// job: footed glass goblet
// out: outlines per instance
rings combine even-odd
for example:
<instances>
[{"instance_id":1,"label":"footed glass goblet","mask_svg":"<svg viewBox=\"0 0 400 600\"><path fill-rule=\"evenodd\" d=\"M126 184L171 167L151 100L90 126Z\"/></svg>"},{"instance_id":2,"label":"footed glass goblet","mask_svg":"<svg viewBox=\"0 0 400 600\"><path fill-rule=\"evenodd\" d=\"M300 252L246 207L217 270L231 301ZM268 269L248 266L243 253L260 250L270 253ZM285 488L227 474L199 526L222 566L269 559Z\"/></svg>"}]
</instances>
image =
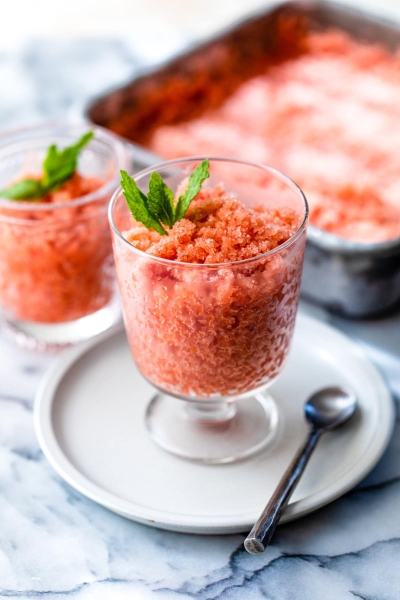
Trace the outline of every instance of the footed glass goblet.
<instances>
[{"instance_id":1,"label":"footed glass goblet","mask_svg":"<svg viewBox=\"0 0 400 600\"><path fill-rule=\"evenodd\" d=\"M261 217L268 210L270 238L283 235L277 224L288 214L296 215L296 226L287 239L270 250L249 258L227 262L211 262L218 259L211 255L202 263L173 260L140 250L127 233L134 225L121 189L117 190L110 204L109 212L117 274L122 301L124 319L132 355L141 373L158 390L145 412L146 425L154 441L164 449L183 458L206 463L226 463L245 458L264 448L273 438L278 426L279 412L268 390L282 369L290 348L296 318L305 245L308 214L307 203L303 193L289 178L269 166L230 158L214 157L210 159L210 178L202 185L205 190L224 190L238 199L244 207L255 210ZM146 194L151 173L156 171L174 192L182 188L182 182L205 157L194 157L160 164L136 174L134 178L139 188ZM231 239L227 234L220 244L251 244L253 240ZM219 218L216 211L211 220ZM235 231L241 231L239 222Z\"/></svg>"}]
</instances>

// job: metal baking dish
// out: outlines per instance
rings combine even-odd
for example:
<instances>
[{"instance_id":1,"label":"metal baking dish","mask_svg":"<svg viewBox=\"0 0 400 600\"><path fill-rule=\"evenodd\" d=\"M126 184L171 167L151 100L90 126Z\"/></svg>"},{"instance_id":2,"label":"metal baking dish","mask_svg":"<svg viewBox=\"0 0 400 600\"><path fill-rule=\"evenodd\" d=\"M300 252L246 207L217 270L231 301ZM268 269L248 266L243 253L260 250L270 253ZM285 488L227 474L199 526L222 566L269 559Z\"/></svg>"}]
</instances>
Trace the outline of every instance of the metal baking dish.
<instances>
[{"instance_id":1,"label":"metal baking dish","mask_svg":"<svg viewBox=\"0 0 400 600\"><path fill-rule=\"evenodd\" d=\"M143 149L157 126L189 120L218 105L243 81L263 70L266 64L292 56L301 51L302 36L310 30L323 30L329 27L340 28L357 39L382 43L392 50L400 46L400 26L354 9L330 2L285 2L258 14L170 61L143 73L126 86L112 91L92 101L86 111L86 118L94 123L110 129L135 143L133 153L137 166L148 166L157 161L158 157ZM383 243L365 244L348 241L310 225L308 236L302 287L302 296L336 313L352 318L375 316L383 313L400 302L400 238Z\"/></svg>"}]
</instances>

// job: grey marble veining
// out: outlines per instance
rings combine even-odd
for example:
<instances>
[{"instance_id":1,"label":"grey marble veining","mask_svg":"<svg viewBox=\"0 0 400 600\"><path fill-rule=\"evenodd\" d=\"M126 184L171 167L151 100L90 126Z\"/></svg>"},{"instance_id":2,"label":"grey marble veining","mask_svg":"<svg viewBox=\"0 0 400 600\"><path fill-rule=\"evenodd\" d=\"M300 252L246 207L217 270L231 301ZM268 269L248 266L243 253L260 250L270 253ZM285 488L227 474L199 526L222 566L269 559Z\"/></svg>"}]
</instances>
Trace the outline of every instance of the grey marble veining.
<instances>
[{"instance_id":1,"label":"grey marble veining","mask_svg":"<svg viewBox=\"0 0 400 600\"><path fill-rule=\"evenodd\" d=\"M119 517L81 496L58 477L40 452L32 426L32 403L40 378L53 359L18 350L0 336L0 598L31 598L92 600L188 600L194 598L204 600L398 600L400 595L400 422L398 417L391 444L380 463L360 486L337 501L309 516L280 528L271 547L262 556L250 556L243 549L243 535L209 537L178 534L148 528ZM13 53L0 52L0 75L3 85L0 97L0 129L29 124L50 118L63 118L84 104L90 96L124 80L143 64L143 54L132 42L88 40L77 42L33 42ZM400 399L400 313L379 321L349 322L330 317L317 309L303 304L303 310L328 320L357 339L383 371L395 395Z\"/></svg>"},{"instance_id":2,"label":"grey marble veining","mask_svg":"<svg viewBox=\"0 0 400 600\"><path fill-rule=\"evenodd\" d=\"M79 40L75 42L60 42L44 41L30 42L14 52L3 51L0 55L0 74L3 84L3 92L0 96L0 128L5 129L22 125L28 125L45 120L67 118L77 107L77 111L87 99L103 90L107 86L117 84L126 79L136 71L138 63L134 50L126 43L110 40Z\"/></svg>"},{"instance_id":3,"label":"grey marble veining","mask_svg":"<svg viewBox=\"0 0 400 600\"><path fill-rule=\"evenodd\" d=\"M0 77L2 84L2 92L0 96L0 131L53 119L77 118L88 100L110 88L129 80L138 70L163 59L182 48L188 42L181 37L166 30L163 35L159 35L150 48L144 31L142 39L135 37L128 40L106 39L78 39L74 41L33 40L13 51L0 50Z\"/></svg>"}]
</instances>

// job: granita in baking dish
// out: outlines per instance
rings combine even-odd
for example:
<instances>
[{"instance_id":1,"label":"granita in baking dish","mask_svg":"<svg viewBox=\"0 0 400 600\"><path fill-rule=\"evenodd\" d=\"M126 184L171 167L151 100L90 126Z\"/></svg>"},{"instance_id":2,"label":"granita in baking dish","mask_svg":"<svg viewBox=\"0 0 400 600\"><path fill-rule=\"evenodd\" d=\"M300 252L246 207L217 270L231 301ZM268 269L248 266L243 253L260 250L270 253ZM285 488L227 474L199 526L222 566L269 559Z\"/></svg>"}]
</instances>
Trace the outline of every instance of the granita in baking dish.
<instances>
[{"instance_id":1,"label":"granita in baking dish","mask_svg":"<svg viewBox=\"0 0 400 600\"><path fill-rule=\"evenodd\" d=\"M122 146L113 136L101 131L88 132L72 144L61 148L52 143L44 151L42 137L48 138L52 130L50 126L51 131L27 130L26 150L21 151L21 140L6 142L1 148L0 167L2 183L0 194L0 302L3 321L17 328L23 324L56 324L72 322L97 312L109 304L115 293L115 276L107 216L107 206L118 169L130 163L112 147L113 142ZM87 171L80 170L82 151L86 153ZM71 138L71 131L63 131L66 138Z\"/></svg>"},{"instance_id":2,"label":"granita in baking dish","mask_svg":"<svg viewBox=\"0 0 400 600\"><path fill-rule=\"evenodd\" d=\"M167 159L192 154L210 153L232 155L273 165L287 173L304 191L309 202L311 224L344 238L363 243L386 241L400 236L400 138L397 125L400 117L400 54L391 52L382 45L358 41L336 29L305 35L302 51L295 57L266 66L265 72L244 82L220 106L190 121L158 127L149 144L153 151Z\"/></svg>"},{"instance_id":3,"label":"granita in baking dish","mask_svg":"<svg viewBox=\"0 0 400 600\"><path fill-rule=\"evenodd\" d=\"M215 399L240 397L265 387L277 376L289 351L296 315L305 243L306 215L305 201L296 186L286 192L287 183L276 180L267 167L241 161L205 160L193 170L196 160L183 160L161 166L153 172L147 171L133 179L123 172L122 190L116 194L110 208L115 260L126 328L133 356L142 374L161 390L183 398Z\"/></svg>"}]
</instances>

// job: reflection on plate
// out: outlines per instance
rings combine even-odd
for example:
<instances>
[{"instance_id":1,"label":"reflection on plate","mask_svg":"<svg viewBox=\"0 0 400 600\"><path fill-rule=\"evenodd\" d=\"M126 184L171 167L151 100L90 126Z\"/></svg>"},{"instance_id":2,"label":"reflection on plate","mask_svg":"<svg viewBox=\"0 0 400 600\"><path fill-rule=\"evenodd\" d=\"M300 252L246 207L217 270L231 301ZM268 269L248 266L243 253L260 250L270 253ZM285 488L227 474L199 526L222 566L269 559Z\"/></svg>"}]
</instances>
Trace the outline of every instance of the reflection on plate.
<instances>
[{"instance_id":1,"label":"reflection on plate","mask_svg":"<svg viewBox=\"0 0 400 600\"><path fill-rule=\"evenodd\" d=\"M126 517L160 528L199 533L228 533L248 530L257 518L307 432L302 410L304 400L314 391L327 385L346 385L358 395L359 409L355 417L341 429L324 435L282 518L283 522L302 516L330 502L358 483L374 466L387 446L394 421L394 409L390 394L380 374L355 343L334 329L314 319L299 314L291 353L283 373L270 389L281 414L281 428L272 445L259 455L235 464L210 466L189 462L165 453L151 441L144 427L144 410L155 391L139 374L133 363L124 333L121 329L110 331L63 354L49 371L38 392L35 407L35 428L42 450L57 472L78 491L107 508Z\"/></svg>"}]
</instances>

